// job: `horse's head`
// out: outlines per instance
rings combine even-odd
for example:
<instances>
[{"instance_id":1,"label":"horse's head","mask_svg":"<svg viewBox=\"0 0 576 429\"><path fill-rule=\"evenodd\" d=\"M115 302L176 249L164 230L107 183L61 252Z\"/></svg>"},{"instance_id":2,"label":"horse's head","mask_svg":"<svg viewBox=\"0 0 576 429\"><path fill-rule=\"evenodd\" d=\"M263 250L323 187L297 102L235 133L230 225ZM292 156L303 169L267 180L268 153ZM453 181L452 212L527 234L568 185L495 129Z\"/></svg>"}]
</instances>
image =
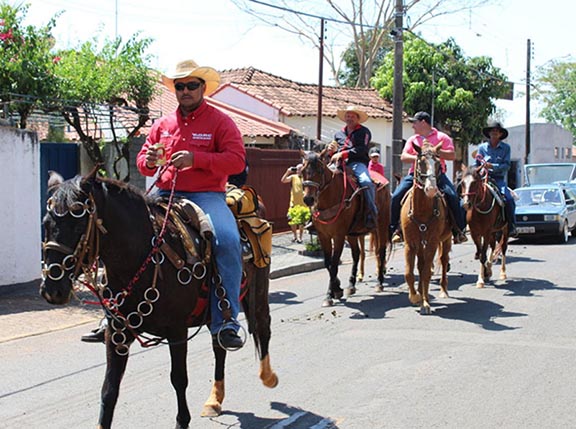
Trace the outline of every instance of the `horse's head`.
<instances>
[{"instance_id":1,"label":"horse's head","mask_svg":"<svg viewBox=\"0 0 576 429\"><path fill-rule=\"evenodd\" d=\"M485 179L486 172L484 168L471 166L463 169L463 175L458 187L459 194L462 200L462 205L465 210L471 210L477 199L483 193L483 183Z\"/></svg>"},{"instance_id":2,"label":"horse's head","mask_svg":"<svg viewBox=\"0 0 576 429\"><path fill-rule=\"evenodd\" d=\"M423 189L426 196L430 198L434 197L438 193L437 179L441 172L441 165L438 151L442 145L441 143L435 147L429 144L424 144L422 148L415 145L413 146L417 152L417 159L415 163L414 177L415 183L419 188Z\"/></svg>"},{"instance_id":3,"label":"horse's head","mask_svg":"<svg viewBox=\"0 0 576 429\"><path fill-rule=\"evenodd\" d=\"M72 295L74 279L79 275L83 264L87 263L94 249L89 249L95 244L90 242L92 235L91 229L95 212L95 205L88 189L88 183L79 176L65 181L57 173L51 173L48 183L48 190L51 195L47 202L47 211L43 221L45 237L42 246L43 259L42 264L42 282L40 288L41 295L51 304L64 304L68 303Z\"/></svg>"},{"instance_id":4,"label":"horse's head","mask_svg":"<svg viewBox=\"0 0 576 429\"><path fill-rule=\"evenodd\" d=\"M326 185L329 181L330 171L327 166L327 162L329 161L329 156L326 150L325 150L320 153L312 152L305 153L302 170L301 172L303 181L304 203L310 207L314 206L317 200L318 193L323 190Z\"/></svg>"}]
</instances>

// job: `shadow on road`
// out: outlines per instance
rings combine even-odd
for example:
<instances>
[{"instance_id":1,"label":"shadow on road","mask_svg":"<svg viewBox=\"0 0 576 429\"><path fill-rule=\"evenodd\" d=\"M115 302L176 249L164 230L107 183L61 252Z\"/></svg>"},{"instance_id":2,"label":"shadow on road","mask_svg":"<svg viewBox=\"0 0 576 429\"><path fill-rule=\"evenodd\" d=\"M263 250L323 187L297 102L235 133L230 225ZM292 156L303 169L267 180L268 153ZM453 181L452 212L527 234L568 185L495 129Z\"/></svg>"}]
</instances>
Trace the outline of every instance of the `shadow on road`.
<instances>
[{"instance_id":1,"label":"shadow on road","mask_svg":"<svg viewBox=\"0 0 576 429\"><path fill-rule=\"evenodd\" d=\"M232 411L223 412L223 415L233 415L237 417L239 421L239 425L234 425L234 427L249 429L256 428L260 428L264 429L274 427L289 427L292 429L307 429L317 427L324 429L338 429L336 422L329 418L321 416L312 412L280 402L271 402L271 409L279 411L285 414L287 418L262 418L257 416L252 413L232 412Z\"/></svg>"}]
</instances>

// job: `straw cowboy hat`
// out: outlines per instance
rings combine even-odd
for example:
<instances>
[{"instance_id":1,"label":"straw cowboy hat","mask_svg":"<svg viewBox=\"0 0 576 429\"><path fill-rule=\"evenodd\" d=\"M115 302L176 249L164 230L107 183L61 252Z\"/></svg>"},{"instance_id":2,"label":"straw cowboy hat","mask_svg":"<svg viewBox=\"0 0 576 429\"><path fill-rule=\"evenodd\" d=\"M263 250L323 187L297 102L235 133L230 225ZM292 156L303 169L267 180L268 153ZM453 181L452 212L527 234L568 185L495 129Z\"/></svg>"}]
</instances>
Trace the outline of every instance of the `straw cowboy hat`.
<instances>
[{"instance_id":1,"label":"straw cowboy hat","mask_svg":"<svg viewBox=\"0 0 576 429\"><path fill-rule=\"evenodd\" d=\"M166 75L162 75L162 82L171 92L175 93L174 82L175 79L181 79L189 77L196 77L203 80L205 83L205 88L204 95L210 95L218 88L220 81L220 75L216 70L210 67L201 67L197 65L197 63L192 60L185 60L178 63L174 71Z\"/></svg>"},{"instance_id":2,"label":"straw cowboy hat","mask_svg":"<svg viewBox=\"0 0 576 429\"><path fill-rule=\"evenodd\" d=\"M337 116L340 120L345 121L345 114L348 112L352 112L357 114L359 118L359 122L361 123L365 122L368 118L368 117L367 113L360 109L359 107L355 106L349 106L344 109L340 110L337 111Z\"/></svg>"},{"instance_id":3,"label":"straw cowboy hat","mask_svg":"<svg viewBox=\"0 0 576 429\"><path fill-rule=\"evenodd\" d=\"M483 128L482 132L485 137L489 139L490 137L490 131L493 129L499 129L501 133L500 140L505 140L508 136L508 130L503 127L500 122L494 121L493 121L489 123L487 127Z\"/></svg>"}]
</instances>

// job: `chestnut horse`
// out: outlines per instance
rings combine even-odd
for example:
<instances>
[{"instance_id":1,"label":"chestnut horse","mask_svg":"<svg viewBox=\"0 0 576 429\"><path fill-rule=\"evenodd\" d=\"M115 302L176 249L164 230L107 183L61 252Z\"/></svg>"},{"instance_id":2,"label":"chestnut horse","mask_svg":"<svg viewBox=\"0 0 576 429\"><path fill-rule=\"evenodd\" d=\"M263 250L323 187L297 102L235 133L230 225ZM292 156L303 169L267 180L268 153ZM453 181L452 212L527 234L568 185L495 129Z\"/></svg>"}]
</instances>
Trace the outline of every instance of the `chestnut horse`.
<instances>
[{"instance_id":1,"label":"chestnut horse","mask_svg":"<svg viewBox=\"0 0 576 429\"><path fill-rule=\"evenodd\" d=\"M375 200L378 210L376 228L370 230L364 226L362 192L360 188L354 188L348 176L352 172L329 169L328 164L330 157L325 150L319 154L311 151L305 155L302 171L304 194L304 201L313 211L312 222L317 232L324 256L324 264L330 275L329 287L322 306L332 306L337 299L341 299L344 295L338 276L338 268L345 240L350 244L353 262L346 297L356 293L357 270L360 255L359 240L364 239L364 235L371 232L375 235L375 253L377 264L377 291L382 291L386 269L386 254L388 242L388 229L390 214L390 191L387 185L377 187Z\"/></svg>"},{"instance_id":2,"label":"chestnut horse","mask_svg":"<svg viewBox=\"0 0 576 429\"><path fill-rule=\"evenodd\" d=\"M415 163L414 182L410 191L406 194L401 211L401 224L404 236L405 264L405 279L409 288L409 299L412 304L420 306L420 313L424 315L432 313L429 298L429 284L431 279L436 251L438 251L441 267L440 298L448 298L448 280L447 276L452 239L451 226L446 204L437 187L437 178L440 172L440 161L436 151L441 147L441 143L435 147L427 143L421 148L415 145L414 147L418 153L418 158ZM419 275L417 292L414 287L415 279L414 272L416 257Z\"/></svg>"},{"instance_id":3,"label":"chestnut horse","mask_svg":"<svg viewBox=\"0 0 576 429\"><path fill-rule=\"evenodd\" d=\"M210 284L218 279L210 253L210 231L199 229L186 241L174 217L168 223L163 215L166 209L171 210L171 198L168 203L147 197L137 189L122 182L98 177L95 170L88 176L62 181L61 177L52 175L48 185L51 195L44 220L45 238L43 245L43 279L40 289L41 294L49 303L58 305L67 304L73 295L76 282L81 281L97 294L109 322L105 337L107 363L101 398L98 428L110 428L128 358L130 345L136 340L142 345L168 344L171 358L170 378L176 393L178 409L175 428L188 428L191 419L186 400L188 380L186 365L187 341L195 335L188 336L188 327L201 327L208 322L208 298ZM250 261L245 261L243 283L242 303L260 360L260 378L266 387L276 387L278 380L269 363L270 315L268 300L269 266L258 268ZM227 350L212 342L215 359L215 375L211 393L203 408L202 416L220 415L224 396L224 369ZM104 262L108 282L102 285L96 284L96 273L100 261Z\"/></svg>"},{"instance_id":4,"label":"chestnut horse","mask_svg":"<svg viewBox=\"0 0 576 429\"><path fill-rule=\"evenodd\" d=\"M499 203L503 203L503 199L500 195L496 186L489 181L489 176L485 166L464 168L462 179L459 186L463 207L466 211L466 215L471 235L476 247L475 259L480 260L480 268L476 288L483 288L492 275L492 265L497 253L501 253L501 261L500 280L505 280L507 276L506 271L506 256L508 237L508 227L504 219L503 208ZM490 256L486 255L490 246Z\"/></svg>"}]
</instances>

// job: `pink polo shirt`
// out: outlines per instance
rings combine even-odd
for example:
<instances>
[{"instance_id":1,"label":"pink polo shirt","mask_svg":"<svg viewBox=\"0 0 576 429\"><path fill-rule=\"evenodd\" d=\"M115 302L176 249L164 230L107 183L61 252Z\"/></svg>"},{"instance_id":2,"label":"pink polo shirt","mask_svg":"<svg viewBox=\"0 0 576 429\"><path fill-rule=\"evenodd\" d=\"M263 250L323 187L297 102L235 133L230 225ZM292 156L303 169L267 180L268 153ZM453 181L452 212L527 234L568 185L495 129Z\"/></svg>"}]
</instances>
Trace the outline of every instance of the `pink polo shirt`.
<instances>
[{"instance_id":1,"label":"pink polo shirt","mask_svg":"<svg viewBox=\"0 0 576 429\"><path fill-rule=\"evenodd\" d=\"M153 176L157 169L149 169L146 165L146 153L149 146L160 142L164 145L168 161L172 154L183 149L194 153L193 166L179 171L175 190L189 192L224 192L228 176L242 171L245 165L245 149L241 134L236 125L229 116L209 104L205 101L193 112L184 118L178 110L155 121L146 140L137 156L136 164L140 172L146 176ZM169 165L156 184L159 189L170 190L175 168Z\"/></svg>"},{"instance_id":2,"label":"pink polo shirt","mask_svg":"<svg viewBox=\"0 0 576 429\"><path fill-rule=\"evenodd\" d=\"M423 146L425 140L433 146L435 146L442 142L442 146L441 147L443 150L454 151L454 147L452 139L446 134L437 130L436 128L432 128L431 132L428 136L424 137L420 135L414 135L408 139L403 149L403 153L413 155L417 155L414 145L421 147ZM442 172L446 173L446 163L444 159L440 159ZM414 173L414 164L412 164L408 173Z\"/></svg>"}]
</instances>

